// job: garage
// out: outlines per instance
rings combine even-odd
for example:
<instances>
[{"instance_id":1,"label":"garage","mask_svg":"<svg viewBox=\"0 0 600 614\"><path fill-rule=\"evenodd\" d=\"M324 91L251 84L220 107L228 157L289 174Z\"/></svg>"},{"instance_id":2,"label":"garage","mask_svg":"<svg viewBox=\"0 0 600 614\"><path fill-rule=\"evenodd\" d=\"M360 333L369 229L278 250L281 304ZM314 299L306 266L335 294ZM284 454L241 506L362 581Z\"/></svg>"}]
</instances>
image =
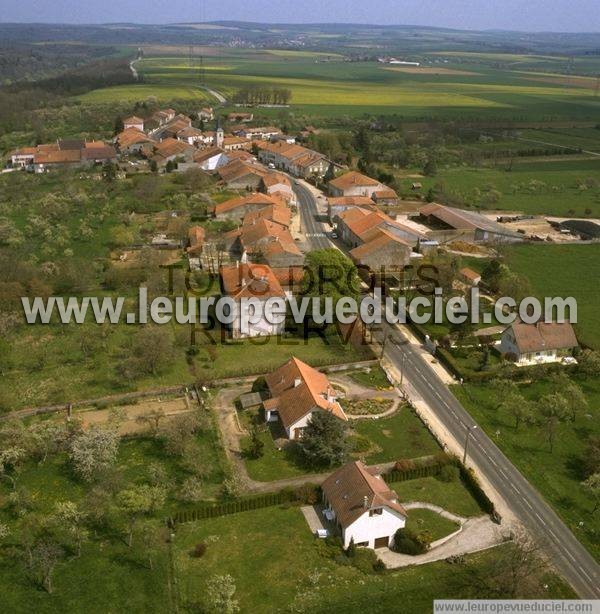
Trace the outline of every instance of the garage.
<instances>
[{"instance_id":1,"label":"garage","mask_svg":"<svg viewBox=\"0 0 600 614\"><path fill-rule=\"evenodd\" d=\"M389 536L387 536L383 537L375 538L374 543L374 548L377 548L388 547L389 541Z\"/></svg>"}]
</instances>

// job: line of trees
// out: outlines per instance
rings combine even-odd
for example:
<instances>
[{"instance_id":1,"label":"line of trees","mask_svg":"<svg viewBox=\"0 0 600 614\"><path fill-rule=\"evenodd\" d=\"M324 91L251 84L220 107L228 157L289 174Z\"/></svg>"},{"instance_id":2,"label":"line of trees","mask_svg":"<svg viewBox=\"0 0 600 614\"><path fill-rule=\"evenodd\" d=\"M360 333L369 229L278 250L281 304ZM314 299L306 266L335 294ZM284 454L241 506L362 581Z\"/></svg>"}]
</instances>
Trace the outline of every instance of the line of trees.
<instances>
[{"instance_id":1,"label":"line of trees","mask_svg":"<svg viewBox=\"0 0 600 614\"><path fill-rule=\"evenodd\" d=\"M247 104L251 105L262 104L271 104L286 105L290 103L292 96L291 89L268 86L252 86L240 89L234 96L234 102L240 104Z\"/></svg>"}]
</instances>

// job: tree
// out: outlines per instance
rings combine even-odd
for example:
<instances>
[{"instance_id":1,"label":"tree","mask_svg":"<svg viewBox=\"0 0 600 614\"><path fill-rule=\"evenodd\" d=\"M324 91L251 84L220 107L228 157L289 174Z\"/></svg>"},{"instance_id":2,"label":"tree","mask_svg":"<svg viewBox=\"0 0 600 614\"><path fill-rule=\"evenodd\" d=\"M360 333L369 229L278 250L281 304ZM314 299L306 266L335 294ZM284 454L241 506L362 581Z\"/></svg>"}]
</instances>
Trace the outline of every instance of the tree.
<instances>
[{"instance_id":1,"label":"tree","mask_svg":"<svg viewBox=\"0 0 600 614\"><path fill-rule=\"evenodd\" d=\"M160 423L166 416L164 410L158 408L154 408L146 413L138 415L136 418L136 422L143 424L147 424L153 436L157 435L159 431Z\"/></svg>"},{"instance_id":2,"label":"tree","mask_svg":"<svg viewBox=\"0 0 600 614\"><path fill-rule=\"evenodd\" d=\"M138 545L139 553L146 562L148 569L153 570L155 565L155 561L165 549L166 541L158 528L151 520L148 520L138 523L134 530L134 535L133 542Z\"/></svg>"},{"instance_id":3,"label":"tree","mask_svg":"<svg viewBox=\"0 0 600 614\"><path fill-rule=\"evenodd\" d=\"M600 473L600 437L596 436L597 437L592 436L588 441L584 455L582 459L584 471L584 475L589 477L591 475L595 473Z\"/></svg>"},{"instance_id":4,"label":"tree","mask_svg":"<svg viewBox=\"0 0 600 614\"><path fill-rule=\"evenodd\" d=\"M503 378L495 378L491 383L496 401L495 410L500 409L507 399L516 394L518 394L518 388L514 381Z\"/></svg>"},{"instance_id":5,"label":"tree","mask_svg":"<svg viewBox=\"0 0 600 614\"><path fill-rule=\"evenodd\" d=\"M260 433L257 425L253 425L251 432L250 439L250 443L248 451L251 458L256 459L261 458L264 452L264 442L260 437Z\"/></svg>"},{"instance_id":6,"label":"tree","mask_svg":"<svg viewBox=\"0 0 600 614\"><path fill-rule=\"evenodd\" d=\"M102 171L102 177L107 183L111 183L115 180L116 176L116 166L108 160L103 164Z\"/></svg>"},{"instance_id":7,"label":"tree","mask_svg":"<svg viewBox=\"0 0 600 614\"><path fill-rule=\"evenodd\" d=\"M588 491L595 501L595 504L592 513L595 513L600 505L600 473L595 473L590 475L586 480L582 482L582 486Z\"/></svg>"},{"instance_id":8,"label":"tree","mask_svg":"<svg viewBox=\"0 0 600 614\"><path fill-rule=\"evenodd\" d=\"M332 466L342 464L346 458L349 448L346 438L346 428L343 422L335 417L331 413L323 411L314 411L300 441L300 448L308 464L312 466Z\"/></svg>"},{"instance_id":9,"label":"tree","mask_svg":"<svg viewBox=\"0 0 600 614\"><path fill-rule=\"evenodd\" d=\"M117 459L119 444L119 436L115 430L97 427L93 427L86 431L82 432L73 439L69 453L70 460L76 473L85 481L90 482L102 472L114 465Z\"/></svg>"},{"instance_id":10,"label":"tree","mask_svg":"<svg viewBox=\"0 0 600 614\"><path fill-rule=\"evenodd\" d=\"M200 429L202 424L197 413L192 413L173 417L164 425L160 432L166 451L169 455L177 456L181 456L185 453L187 444L192 440L192 436Z\"/></svg>"},{"instance_id":11,"label":"tree","mask_svg":"<svg viewBox=\"0 0 600 614\"><path fill-rule=\"evenodd\" d=\"M567 401L570 413L570 419L574 422L576 419L578 412L588 407L588 401L580 386L574 382L565 374L562 372L558 375L553 377L554 389L563 396Z\"/></svg>"},{"instance_id":12,"label":"tree","mask_svg":"<svg viewBox=\"0 0 600 614\"><path fill-rule=\"evenodd\" d=\"M213 575L206 583L206 593L205 602L207 614L234 614L240 611L238 602L234 597L236 590L235 582L231 575L227 574L225 575Z\"/></svg>"},{"instance_id":13,"label":"tree","mask_svg":"<svg viewBox=\"0 0 600 614\"><path fill-rule=\"evenodd\" d=\"M78 507L76 503L69 501L63 501L55 503L55 509L54 518L57 524L63 531L68 538L73 542L77 557L81 556L82 545L89 538L89 533L85 525L86 514Z\"/></svg>"},{"instance_id":14,"label":"tree","mask_svg":"<svg viewBox=\"0 0 600 614\"><path fill-rule=\"evenodd\" d=\"M589 350L583 350L577 358L578 362L578 371L583 374L596 377L596 376L600 375L600 352Z\"/></svg>"},{"instance_id":15,"label":"tree","mask_svg":"<svg viewBox=\"0 0 600 614\"><path fill-rule=\"evenodd\" d=\"M513 544L498 550L496 555L483 565L480 561L470 562L463 566L458 566L453 578L454 589L461 598L510 599L526 598L543 592L541 581L548 569L547 558L544 554L540 545L533 541L523 532L517 532Z\"/></svg>"},{"instance_id":16,"label":"tree","mask_svg":"<svg viewBox=\"0 0 600 614\"><path fill-rule=\"evenodd\" d=\"M305 261L304 274L301 286L301 296L324 298L331 297L334 309L337 301L342 298L347 297L357 299L360 287L357 269L353 262L338 250L333 248L317 250L308 253Z\"/></svg>"},{"instance_id":17,"label":"tree","mask_svg":"<svg viewBox=\"0 0 600 614\"><path fill-rule=\"evenodd\" d=\"M133 486L130 488L122 491L117 494L117 504L121 512L125 515L128 520L127 545L132 546L133 534L137 522L142 516L150 514L163 506L165 500L166 494L163 488L161 487L142 484Z\"/></svg>"},{"instance_id":18,"label":"tree","mask_svg":"<svg viewBox=\"0 0 600 614\"><path fill-rule=\"evenodd\" d=\"M170 364L174 354L174 345L172 336L168 328L159 326L145 326L137 332L133 342L132 351L134 364L138 371L144 374L148 374L155 375L168 364Z\"/></svg>"},{"instance_id":19,"label":"tree","mask_svg":"<svg viewBox=\"0 0 600 614\"><path fill-rule=\"evenodd\" d=\"M124 125L121 117L117 117L115 120L114 127L114 134L116 135L123 131L124 129Z\"/></svg>"},{"instance_id":20,"label":"tree","mask_svg":"<svg viewBox=\"0 0 600 614\"><path fill-rule=\"evenodd\" d=\"M501 278L508 273L508 268L497 259L493 259L482 271L482 279L489 288L492 293L495 293L499 291L500 283Z\"/></svg>"},{"instance_id":21,"label":"tree","mask_svg":"<svg viewBox=\"0 0 600 614\"><path fill-rule=\"evenodd\" d=\"M197 502L202 500L204 493L203 482L198 476L190 476L183 481L178 496L182 501L191 502Z\"/></svg>"},{"instance_id":22,"label":"tree","mask_svg":"<svg viewBox=\"0 0 600 614\"><path fill-rule=\"evenodd\" d=\"M504 409L515 418L515 430L518 430L521 423L531 424L534 420L534 405L520 394L513 392L502 402L502 408Z\"/></svg>"},{"instance_id":23,"label":"tree","mask_svg":"<svg viewBox=\"0 0 600 614\"><path fill-rule=\"evenodd\" d=\"M45 590L51 594L53 591L52 577L56 566L65 556L65 552L63 547L50 538L46 537L37 542L31 550L30 567L33 572L38 574L40 583Z\"/></svg>"},{"instance_id":24,"label":"tree","mask_svg":"<svg viewBox=\"0 0 600 614\"><path fill-rule=\"evenodd\" d=\"M431 177L435 176L437 173L437 165L434 159L430 158L429 158L426 163L423 170L424 175Z\"/></svg>"},{"instance_id":25,"label":"tree","mask_svg":"<svg viewBox=\"0 0 600 614\"><path fill-rule=\"evenodd\" d=\"M551 453L553 452L554 440L558 425L568 417L569 413L569 407L568 402L560 393L554 393L543 396L539 401L540 408L539 411L541 425L545 428L547 439Z\"/></svg>"}]
</instances>

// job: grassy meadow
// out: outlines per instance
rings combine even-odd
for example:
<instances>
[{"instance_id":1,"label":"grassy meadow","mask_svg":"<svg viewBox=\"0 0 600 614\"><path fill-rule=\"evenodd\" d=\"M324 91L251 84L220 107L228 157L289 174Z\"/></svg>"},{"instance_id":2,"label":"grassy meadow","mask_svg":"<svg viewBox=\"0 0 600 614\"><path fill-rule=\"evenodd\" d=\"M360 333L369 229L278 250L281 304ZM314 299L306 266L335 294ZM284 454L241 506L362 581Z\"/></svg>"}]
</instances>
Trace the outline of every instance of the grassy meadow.
<instances>
[{"instance_id":1,"label":"grassy meadow","mask_svg":"<svg viewBox=\"0 0 600 614\"><path fill-rule=\"evenodd\" d=\"M540 298L548 296L572 296L577 300L578 312L578 321L575 326L579 341L597 350L600 346L600 325L597 314L598 284L600 277L600 244L582 245L514 245L507 253L508 263L512 270L521 275L527 277L536 296Z\"/></svg>"},{"instance_id":2,"label":"grassy meadow","mask_svg":"<svg viewBox=\"0 0 600 614\"><path fill-rule=\"evenodd\" d=\"M510 62L500 64L474 54L457 57L449 56L441 66L439 57L432 55L426 59L422 72L371 62L347 62L334 54L288 51L213 49L204 59L203 67L206 77L206 85L229 97L240 88L254 85L283 87L292 90L292 107L304 113L323 115L345 114L354 115L368 113L395 114L407 117L447 116L456 117L476 112L487 117L493 116L518 118L569 117L592 119L600 104L585 81L570 83L568 87L560 82L548 82L535 73L523 72L523 64ZM120 101L155 96L160 100L196 96L200 102L207 94L199 87L199 62L191 66L185 52L166 48L154 47L153 52L135 65L144 80L138 85L113 87L89 92L79 98L86 102Z\"/></svg>"},{"instance_id":3,"label":"grassy meadow","mask_svg":"<svg viewBox=\"0 0 600 614\"><path fill-rule=\"evenodd\" d=\"M578 538L596 558L600 558L600 526L598 516L594 512L594 499L581 485L583 476L582 460L585 456L587 445L591 438L600 436L600 382L599 378L581 377L574 380L580 386L588 401L588 407L581 409L575 420L561 423L556 428L554 447L550 450L546 432L543 427L522 425L517 430L514 417L502 407L497 408L497 400L493 389L488 385L469 384L462 387L456 386L454 392L473 417L523 474L555 509ZM552 383L546 379L532 382L519 384L519 391L526 399L535 400L552 391Z\"/></svg>"},{"instance_id":4,"label":"grassy meadow","mask_svg":"<svg viewBox=\"0 0 600 614\"><path fill-rule=\"evenodd\" d=\"M591 159L579 160L562 159L528 160L517 159L511 164L507 160L495 168L483 167L467 167L459 166L439 170L435 177L427 177L418 180L423 184L424 192L440 183L445 191L458 195L468 202L478 205L485 197L485 193L491 190L497 191L499 195L497 202L485 204L484 208L492 210L519 211L529 214L544 214L557 216L592 217L600 217L600 157ZM413 178L401 178L400 182L403 192L410 193L410 188ZM583 185L589 181L590 186Z\"/></svg>"}]
</instances>

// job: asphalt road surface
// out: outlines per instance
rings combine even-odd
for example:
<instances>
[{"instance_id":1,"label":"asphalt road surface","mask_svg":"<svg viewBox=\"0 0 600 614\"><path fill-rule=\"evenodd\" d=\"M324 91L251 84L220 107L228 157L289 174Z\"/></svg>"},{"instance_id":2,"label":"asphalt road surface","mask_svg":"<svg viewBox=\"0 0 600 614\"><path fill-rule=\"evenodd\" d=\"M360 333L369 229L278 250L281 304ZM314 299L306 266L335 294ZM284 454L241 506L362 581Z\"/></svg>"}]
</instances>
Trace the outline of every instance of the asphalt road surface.
<instances>
[{"instance_id":1,"label":"asphalt road surface","mask_svg":"<svg viewBox=\"0 0 600 614\"><path fill-rule=\"evenodd\" d=\"M468 455L510 507L515 515L548 552L555 566L571 585L581 598L600 599L600 567L568 528L537 491L505 456L480 427L473 428L476 424L470 415L436 375L430 366L404 337L398 328L384 324L384 330L389 335L385 350L387 356L400 371L404 368L404 375L416 391L429 406L446 429L460 442L464 445L470 427Z\"/></svg>"},{"instance_id":2,"label":"asphalt road surface","mask_svg":"<svg viewBox=\"0 0 600 614\"><path fill-rule=\"evenodd\" d=\"M316 199L309 189L294 181L292 185L298 201L298 206L301 217L303 231L306 237L310 250L324 249L333 247L326 233L325 225L317 219L319 213Z\"/></svg>"}]
</instances>

